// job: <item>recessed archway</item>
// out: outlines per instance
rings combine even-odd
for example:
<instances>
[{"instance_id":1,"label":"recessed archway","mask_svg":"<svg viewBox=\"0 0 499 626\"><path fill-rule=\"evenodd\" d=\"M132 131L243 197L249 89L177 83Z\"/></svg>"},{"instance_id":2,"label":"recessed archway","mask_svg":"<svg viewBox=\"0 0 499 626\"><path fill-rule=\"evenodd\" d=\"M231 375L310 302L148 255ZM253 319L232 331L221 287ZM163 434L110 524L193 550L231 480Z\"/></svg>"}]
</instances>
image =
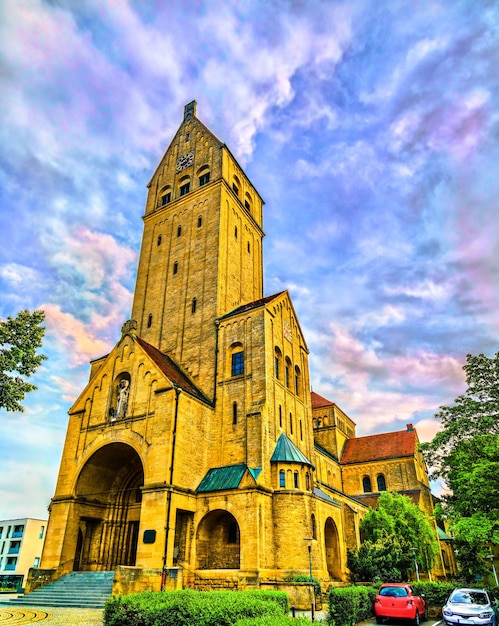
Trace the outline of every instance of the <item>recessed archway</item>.
<instances>
[{"instance_id":1,"label":"recessed archway","mask_svg":"<svg viewBox=\"0 0 499 626\"><path fill-rule=\"evenodd\" d=\"M330 577L334 579L341 579L342 575L341 570L341 563L339 545L339 537L336 525L332 519L328 518L325 524L324 534L325 550L327 567Z\"/></svg>"},{"instance_id":2,"label":"recessed archway","mask_svg":"<svg viewBox=\"0 0 499 626\"><path fill-rule=\"evenodd\" d=\"M84 570L89 569L112 570L118 565L135 565L142 496L141 488L144 483L144 474L141 459L132 447L123 443L113 443L102 447L91 456L81 471L76 484L76 504L79 515L78 531L80 535L75 556L75 568Z\"/></svg>"},{"instance_id":3,"label":"recessed archway","mask_svg":"<svg viewBox=\"0 0 499 626\"><path fill-rule=\"evenodd\" d=\"M239 526L234 516L225 510L215 510L207 514L199 524L197 534L197 555L198 569L240 569L240 537Z\"/></svg>"}]
</instances>

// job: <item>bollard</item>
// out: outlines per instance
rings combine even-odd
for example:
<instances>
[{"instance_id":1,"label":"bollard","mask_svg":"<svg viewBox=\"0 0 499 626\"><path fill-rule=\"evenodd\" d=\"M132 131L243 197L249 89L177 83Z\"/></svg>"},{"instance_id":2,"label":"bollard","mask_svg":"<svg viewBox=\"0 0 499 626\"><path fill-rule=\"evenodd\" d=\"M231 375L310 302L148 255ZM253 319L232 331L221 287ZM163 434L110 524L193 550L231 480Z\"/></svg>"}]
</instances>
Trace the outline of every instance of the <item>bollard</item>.
<instances>
[{"instance_id":1,"label":"bollard","mask_svg":"<svg viewBox=\"0 0 499 626\"><path fill-rule=\"evenodd\" d=\"M291 607L291 613L293 618L295 618L296 617L295 612L295 607L293 604Z\"/></svg>"}]
</instances>

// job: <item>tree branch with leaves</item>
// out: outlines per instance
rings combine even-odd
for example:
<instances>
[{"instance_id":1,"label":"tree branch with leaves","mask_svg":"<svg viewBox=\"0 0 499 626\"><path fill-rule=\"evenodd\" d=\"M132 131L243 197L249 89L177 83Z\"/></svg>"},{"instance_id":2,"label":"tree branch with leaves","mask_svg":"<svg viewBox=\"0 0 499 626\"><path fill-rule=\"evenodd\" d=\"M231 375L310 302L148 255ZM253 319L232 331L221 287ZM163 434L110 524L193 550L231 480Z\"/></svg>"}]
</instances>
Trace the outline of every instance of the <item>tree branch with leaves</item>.
<instances>
[{"instance_id":1,"label":"tree branch with leaves","mask_svg":"<svg viewBox=\"0 0 499 626\"><path fill-rule=\"evenodd\" d=\"M467 355L465 367L467 389L465 393L457 397L452 406L443 406L435 416L441 423L441 429L430 443L421 444L421 449L431 470L431 478L443 480L449 492L442 496L442 514L455 538L456 555L463 574L471 580L475 575L487 571L486 555L491 543L499 544L499 491L498 487L499 465L499 351L492 359L484 355Z\"/></svg>"},{"instance_id":2,"label":"tree branch with leaves","mask_svg":"<svg viewBox=\"0 0 499 626\"><path fill-rule=\"evenodd\" d=\"M5 320L0 320L0 407L10 411L24 411L22 404L26 394L38 388L26 380L33 375L42 362L47 358L44 354L37 354L37 350L41 348L45 330L42 324L45 318L43 310L36 310L32 312L23 309L14 317L9 317Z\"/></svg>"}]
</instances>

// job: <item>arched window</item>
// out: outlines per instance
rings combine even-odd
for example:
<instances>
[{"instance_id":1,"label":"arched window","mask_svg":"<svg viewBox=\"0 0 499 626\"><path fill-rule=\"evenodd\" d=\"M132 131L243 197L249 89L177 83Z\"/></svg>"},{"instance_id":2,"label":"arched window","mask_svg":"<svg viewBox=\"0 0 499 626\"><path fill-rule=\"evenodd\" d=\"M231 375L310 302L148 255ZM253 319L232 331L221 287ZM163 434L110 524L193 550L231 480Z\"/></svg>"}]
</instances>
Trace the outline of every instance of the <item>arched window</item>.
<instances>
[{"instance_id":1,"label":"arched window","mask_svg":"<svg viewBox=\"0 0 499 626\"><path fill-rule=\"evenodd\" d=\"M251 198L249 194L247 192L245 195L244 201L244 205L245 209L249 212L251 212Z\"/></svg>"},{"instance_id":2,"label":"arched window","mask_svg":"<svg viewBox=\"0 0 499 626\"><path fill-rule=\"evenodd\" d=\"M168 185L161 190L159 195L159 199L158 206L163 206L171 202L172 192L171 187Z\"/></svg>"},{"instance_id":3,"label":"arched window","mask_svg":"<svg viewBox=\"0 0 499 626\"><path fill-rule=\"evenodd\" d=\"M162 241L162 235L160 235L162 234L158 235L157 240L157 246L160 246Z\"/></svg>"},{"instance_id":4,"label":"arched window","mask_svg":"<svg viewBox=\"0 0 499 626\"><path fill-rule=\"evenodd\" d=\"M190 190L190 180L189 176L187 176L182 178L179 182L179 197L181 197L187 194Z\"/></svg>"},{"instance_id":5,"label":"arched window","mask_svg":"<svg viewBox=\"0 0 499 626\"><path fill-rule=\"evenodd\" d=\"M303 440L303 435L302 420L299 420L299 426L300 436L300 440Z\"/></svg>"},{"instance_id":6,"label":"arched window","mask_svg":"<svg viewBox=\"0 0 499 626\"><path fill-rule=\"evenodd\" d=\"M317 537L316 523L315 516L313 513L311 516L311 538L316 539Z\"/></svg>"},{"instance_id":7,"label":"arched window","mask_svg":"<svg viewBox=\"0 0 499 626\"><path fill-rule=\"evenodd\" d=\"M301 374L300 370L298 366L295 366L295 394L300 397L301 389Z\"/></svg>"},{"instance_id":8,"label":"arched window","mask_svg":"<svg viewBox=\"0 0 499 626\"><path fill-rule=\"evenodd\" d=\"M295 471L294 474L293 479L294 477L294 488L298 489L299 487L299 475L298 471Z\"/></svg>"},{"instance_id":9,"label":"arched window","mask_svg":"<svg viewBox=\"0 0 499 626\"><path fill-rule=\"evenodd\" d=\"M282 407L283 406L279 405L279 427L282 428Z\"/></svg>"},{"instance_id":10,"label":"arched window","mask_svg":"<svg viewBox=\"0 0 499 626\"><path fill-rule=\"evenodd\" d=\"M202 216L198 216L197 225L197 226L199 229L202 225Z\"/></svg>"},{"instance_id":11,"label":"arched window","mask_svg":"<svg viewBox=\"0 0 499 626\"><path fill-rule=\"evenodd\" d=\"M177 228L177 237L180 237L182 233L182 227L180 224Z\"/></svg>"},{"instance_id":12,"label":"arched window","mask_svg":"<svg viewBox=\"0 0 499 626\"><path fill-rule=\"evenodd\" d=\"M363 487L363 491L366 493L368 493L372 492L371 481L370 477L368 476L364 476L362 480Z\"/></svg>"},{"instance_id":13,"label":"arched window","mask_svg":"<svg viewBox=\"0 0 499 626\"><path fill-rule=\"evenodd\" d=\"M293 434L293 417L291 412L290 411L289 418L290 434Z\"/></svg>"},{"instance_id":14,"label":"arched window","mask_svg":"<svg viewBox=\"0 0 499 626\"><path fill-rule=\"evenodd\" d=\"M310 490L310 476L308 471L306 474L306 489L307 491Z\"/></svg>"},{"instance_id":15,"label":"arched window","mask_svg":"<svg viewBox=\"0 0 499 626\"><path fill-rule=\"evenodd\" d=\"M377 477L377 487L379 492L384 491L386 491L386 481L384 475L380 474Z\"/></svg>"},{"instance_id":16,"label":"arched window","mask_svg":"<svg viewBox=\"0 0 499 626\"><path fill-rule=\"evenodd\" d=\"M197 305L197 299L198 298L194 297L191 302L191 312L193 315L196 311Z\"/></svg>"},{"instance_id":17,"label":"arched window","mask_svg":"<svg viewBox=\"0 0 499 626\"><path fill-rule=\"evenodd\" d=\"M210 174L209 167L205 165L206 166L204 166L198 170L199 182L199 186L202 186L210 182Z\"/></svg>"},{"instance_id":18,"label":"arched window","mask_svg":"<svg viewBox=\"0 0 499 626\"><path fill-rule=\"evenodd\" d=\"M234 176L233 181L232 187L233 191L237 197L239 195L240 183L240 182L237 176Z\"/></svg>"},{"instance_id":19,"label":"arched window","mask_svg":"<svg viewBox=\"0 0 499 626\"><path fill-rule=\"evenodd\" d=\"M291 362L290 359L286 356L285 364L285 368L284 375L285 373L284 379L285 377L285 385L288 389L290 386Z\"/></svg>"},{"instance_id":20,"label":"arched window","mask_svg":"<svg viewBox=\"0 0 499 626\"><path fill-rule=\"evenodd\" d=\"M282 363L282 353L280 349L276 346L274 350L274 374L276 379L280 380L281 375Z\"/></svg>"},{"instance_id":21,"label":"arched window","mask_svg":"<svg viewBox=\"0 0 499 626\"><path fill-rule=\"evenodd\" d=\"M279 473L279 485L281 488L285 488L286 486L286 481L285 472L284 470L280 470Z\"/></svg>"},{"instance_id":22,"label":"arched window","mask_svg":"<svg viewBox=\"0 0 499 626\"><path fill-rule=\"evenodd\" d=\"M234 234L236 240L238 237L238 229L236 225L235 227Z\"/></svg>"},{"instance_id":23,"label":"arched window","mask_svg":"<svg viewBox=\"0 0 499 626\"><path fill-rule=\"evenodd\" d=\"M245 371L245 365L244 352L243 347L241 343L236 343L231 346L230 351L230 369L232 377L244 375Z\"/></svg>"},{"instance_id":24,"label":"arched window","mask_svg":"<svg viewBox=\"0 0 499 626\"><path fill-rule=\"evenodd\" d=\"M237 424L238 418L238 413L237 402L233 402L232 421L233 424Z\"/></svg>"},{"instance_id":25,"label":"arched window","mask_svg":"<svg viewBox=\"0 0 499 626\"><path fill-rule=\"evenodd\" d=\"M178 261L175 261L173 265L173 273L174 275L177 274L178 270Z\"/></svg>"},{"instance_id":26,"label":"arched window","mask_svg":"<svg viewBox=\"0 0 499 626\"><path fill-rule=\"evenodd\" d=\"M152 326L152 322L153 318L152 314L149 314L148 318L147 327L148 328L150 328Z\"/></svg>"}]
</instances>

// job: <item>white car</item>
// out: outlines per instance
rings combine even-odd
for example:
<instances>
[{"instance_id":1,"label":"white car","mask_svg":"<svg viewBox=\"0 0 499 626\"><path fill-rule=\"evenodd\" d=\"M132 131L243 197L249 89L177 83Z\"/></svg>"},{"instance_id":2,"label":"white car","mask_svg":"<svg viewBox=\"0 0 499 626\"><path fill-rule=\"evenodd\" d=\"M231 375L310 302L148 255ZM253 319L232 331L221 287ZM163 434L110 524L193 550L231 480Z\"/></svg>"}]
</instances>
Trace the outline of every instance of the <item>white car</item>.
<instances>
[{"instance_id":1,"label":"white car","mask_svg":"<svg viewBox=\"0 0 499 626\"><path fill-rule=\"evenodd\" d=\"M497 618L496 616L497 604L489 595L485 589L457 588L450 595L445 605L442 609L443 619L445 626L497 626Z\"/></svg>"}]
</instances>

